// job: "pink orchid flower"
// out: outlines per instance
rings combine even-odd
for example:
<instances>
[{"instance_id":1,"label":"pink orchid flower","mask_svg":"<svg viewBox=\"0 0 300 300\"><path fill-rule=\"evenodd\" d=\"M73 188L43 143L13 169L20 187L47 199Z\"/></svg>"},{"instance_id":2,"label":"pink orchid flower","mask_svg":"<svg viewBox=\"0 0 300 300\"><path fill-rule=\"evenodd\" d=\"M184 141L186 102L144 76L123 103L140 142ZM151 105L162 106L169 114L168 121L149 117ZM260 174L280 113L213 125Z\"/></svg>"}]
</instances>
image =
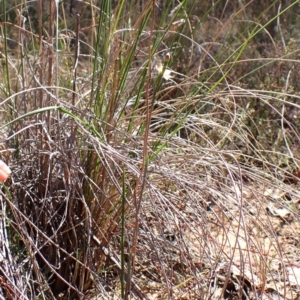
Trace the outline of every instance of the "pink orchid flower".
<instances>
[{"instance_id":1,"label":"pink orchid flower","mask_svg":"<svg viewBox=\"0 0 300 300\"><path fill-rule=\"evenodd\" d=\"M10 176L11 172L10 168L1 160L0 161L0 181L3 182Z\"/></svg>"}]
</instances>

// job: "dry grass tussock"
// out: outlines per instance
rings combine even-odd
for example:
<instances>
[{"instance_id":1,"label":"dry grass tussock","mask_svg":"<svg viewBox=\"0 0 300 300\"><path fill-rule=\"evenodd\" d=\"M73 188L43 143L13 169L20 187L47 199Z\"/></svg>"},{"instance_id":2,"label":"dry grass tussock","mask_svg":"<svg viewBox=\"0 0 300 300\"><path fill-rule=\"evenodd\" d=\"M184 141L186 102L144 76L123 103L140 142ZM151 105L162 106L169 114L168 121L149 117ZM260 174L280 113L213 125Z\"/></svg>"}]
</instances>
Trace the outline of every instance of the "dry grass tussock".
<instances>
[{"instance_id":1,"label":"dry grass tussock","mask_svg":"<svg viewBox=\"0 0 300 300\"><path fill-rule=\"evenodd\" d=\"M211 1L172 1L168 4L151 1L102 1L72 2L38 1L34 4L19 0L17 4L3 3L1 13L1 82L0 86L1 130L1 158L12 168L12 177L2 185L0 199L0 299L285 299L298 299L300 275L299 249L300 213L300 132L300 107L298 74L299 44L293 37L297 0L283 7L280 2L267 1L264 8L257 0L243 6L228 4L225 8L218 2L211 8Z\"/></svg>"}]
</instances>

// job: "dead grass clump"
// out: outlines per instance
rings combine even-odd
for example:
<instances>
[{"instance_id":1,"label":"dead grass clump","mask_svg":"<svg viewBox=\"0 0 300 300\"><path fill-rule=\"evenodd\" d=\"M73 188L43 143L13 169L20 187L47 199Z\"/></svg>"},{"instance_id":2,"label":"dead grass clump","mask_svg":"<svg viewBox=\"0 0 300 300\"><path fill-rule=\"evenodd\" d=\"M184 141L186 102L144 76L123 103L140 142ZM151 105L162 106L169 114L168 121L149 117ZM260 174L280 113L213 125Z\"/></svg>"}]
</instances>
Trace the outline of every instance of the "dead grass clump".
<instances>
[{"instance_id":1,"label":"dead grass clump","mask_svg":"<svg viewBox=\"0 0 300 300\"><path fill-rule=\"evenodd\" d=\"M298 299L299 198L299 104L297 76L298 53L296 41L284 35L283 17L294 20L293 11L297 0L284 7L273 1L264 7L255 2L242 6L202 3L207 10L202 15L198 1L186 1L165 3L122 1L71 2L37 1L34 11L25 0L13 7L18 17L2 22L2 82L0 87L2 122L2 156L14 172L1 191L1 217L0 232L3 242L0 252L0 258L4 263L0 270L0 293L2 298L43 299L130 299L263 299L270 297ZM22 7L26 9L32 22L25 22ZM76 17L72 14L82 9L82 14ZM271 25L277 23L277 35Z\"/></svg>"}]
</instances>

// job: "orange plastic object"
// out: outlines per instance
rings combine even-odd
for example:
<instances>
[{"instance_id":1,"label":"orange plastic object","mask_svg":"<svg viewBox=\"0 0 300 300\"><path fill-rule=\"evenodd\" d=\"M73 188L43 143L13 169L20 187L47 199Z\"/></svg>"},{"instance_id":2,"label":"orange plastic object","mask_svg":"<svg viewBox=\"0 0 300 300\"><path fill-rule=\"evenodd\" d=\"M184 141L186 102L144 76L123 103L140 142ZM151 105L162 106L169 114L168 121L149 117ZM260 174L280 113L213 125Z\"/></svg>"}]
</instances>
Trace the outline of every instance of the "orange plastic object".
<instances>
[{"instance_id":1,"label":"orange plastic object","mask_svg":"<svg viewBox=\"0 0 300 300\"><path fill-rule=\"evenodd\" d=\"M11 172L10 168L1 160L0 161L0 181L3 182L10 176Z\"/></svg>"}]
</instances>

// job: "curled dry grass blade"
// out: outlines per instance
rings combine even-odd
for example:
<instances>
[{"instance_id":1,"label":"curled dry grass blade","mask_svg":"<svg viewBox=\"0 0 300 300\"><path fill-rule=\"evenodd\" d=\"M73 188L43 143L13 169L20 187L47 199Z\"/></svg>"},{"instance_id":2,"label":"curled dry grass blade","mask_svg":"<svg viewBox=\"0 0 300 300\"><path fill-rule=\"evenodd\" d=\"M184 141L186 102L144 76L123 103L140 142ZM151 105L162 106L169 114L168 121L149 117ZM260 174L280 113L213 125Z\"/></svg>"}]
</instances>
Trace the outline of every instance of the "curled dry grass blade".
<instances>
[{"instance_id":1,"label":"curled dry grass blade","mask_svg":"<svg viewBox=\"0 0 300 300\"><path fill-rule=\"evenodd\" d=\"M299 222L299 106L297 70L299 45L294 39L284 40L281 18L293 22L296 0L283 7L276 1L261 3L251 1L245 5L217 1L212 8L210 1L166 1L94 1L61 3L41 0L34 4L19 0L17 7L3 8L3 81L0 92L3 117L1 154L12 170L12 176L5 184L1 193L1 235L5 243L0 253L5 265L0 268L2 297L22 297L26 299L91 298L180 299L261 299L263 295L271 297L275 294L292 299L296 289ZM277 36L269 26L276 23Z\"/></svg>"}]
</instances>

